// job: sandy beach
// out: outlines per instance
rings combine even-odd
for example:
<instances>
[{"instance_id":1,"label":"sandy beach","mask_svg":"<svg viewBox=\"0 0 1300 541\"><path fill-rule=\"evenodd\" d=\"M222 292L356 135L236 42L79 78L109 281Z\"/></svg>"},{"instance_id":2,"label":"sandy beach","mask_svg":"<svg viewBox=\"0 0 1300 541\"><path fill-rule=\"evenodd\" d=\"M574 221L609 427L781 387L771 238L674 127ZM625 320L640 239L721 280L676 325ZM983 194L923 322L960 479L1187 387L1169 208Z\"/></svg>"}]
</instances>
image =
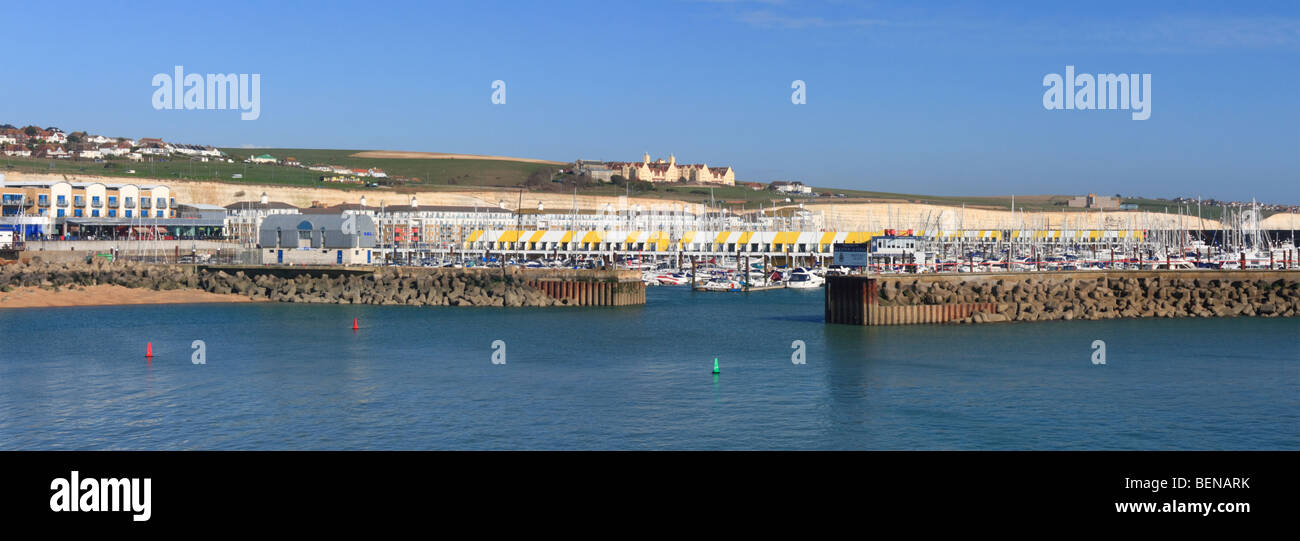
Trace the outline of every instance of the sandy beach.
<instances>
[{"instance_id":1,"label":"sandy beach","mask_svg":"<svg viewBox=\"0 0 1300 541\"><path fill-rule=\"evenodd\" d=\"M193 289L157 290L141 288L132 288L116 285L93 285L77 289L61 288L57 291L51 291L37 287L24 287L0 294L0 309L21 308L123 305L162 304L256 302L246 296L235 294L219 294Z\"/></svg>"}]
</instances>

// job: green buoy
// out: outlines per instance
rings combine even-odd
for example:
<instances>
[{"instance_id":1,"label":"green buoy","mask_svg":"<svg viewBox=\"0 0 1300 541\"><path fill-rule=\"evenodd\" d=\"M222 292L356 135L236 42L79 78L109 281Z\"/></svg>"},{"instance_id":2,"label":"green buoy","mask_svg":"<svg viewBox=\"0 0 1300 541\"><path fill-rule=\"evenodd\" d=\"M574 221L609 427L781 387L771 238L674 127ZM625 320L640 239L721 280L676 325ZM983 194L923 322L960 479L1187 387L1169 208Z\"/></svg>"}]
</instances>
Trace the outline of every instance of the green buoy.
<instances>
[{"instance_id":1,"label":"green buoy","mask_svg":"<svg viewBox=\"0 0 1300 541\"><path fill-rule=\"evenodd\" d=\"M719 358L715 357L714 362L712 373L716 375L720 373L719 362L718 364L718 359Z\"/></svg>"}]
</instances>

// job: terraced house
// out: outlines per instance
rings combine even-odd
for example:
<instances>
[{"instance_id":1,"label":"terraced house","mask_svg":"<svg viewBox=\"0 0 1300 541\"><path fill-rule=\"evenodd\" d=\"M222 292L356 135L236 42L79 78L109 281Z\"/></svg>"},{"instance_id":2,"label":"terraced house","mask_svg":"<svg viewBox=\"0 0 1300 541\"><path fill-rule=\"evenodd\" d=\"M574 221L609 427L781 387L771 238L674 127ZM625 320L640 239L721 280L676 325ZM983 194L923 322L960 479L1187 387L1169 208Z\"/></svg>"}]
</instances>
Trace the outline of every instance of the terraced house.
<instances>
[{"instance_id":1,"label":"terraced house","mask_svg":"<svg viewBox=\"0 0 1300 541\"><path fill-rule=\"evenodd\" d=\"M730 167L710 167L705 164L678 164L672 154L667 160L661 159L652 162L650 155L645 153L641 162L608 162L605 166L627 179L650 182L685 182L703 184L715 184L731 186L735 184L735 171Z\"/></svg>"}]
</instances>

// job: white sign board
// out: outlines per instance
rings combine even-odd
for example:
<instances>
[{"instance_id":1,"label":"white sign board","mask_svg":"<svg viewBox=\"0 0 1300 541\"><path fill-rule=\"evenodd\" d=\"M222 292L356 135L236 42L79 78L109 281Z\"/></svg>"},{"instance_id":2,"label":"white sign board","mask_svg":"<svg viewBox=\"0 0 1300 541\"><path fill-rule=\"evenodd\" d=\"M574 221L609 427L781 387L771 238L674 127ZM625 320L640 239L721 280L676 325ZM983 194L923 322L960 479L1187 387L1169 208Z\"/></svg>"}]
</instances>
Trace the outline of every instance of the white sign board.
<instances>
[{"instance_id":1,"label":"white sign board","mask_svg":"<svg viewBox=\"0 0 1300 541\"><path fill-rule=\"evenodd\" d=\"M870 253L868 244L833 244L833 265L837 266L860 267L868 266Z\"/></svg>"}]
</instances>

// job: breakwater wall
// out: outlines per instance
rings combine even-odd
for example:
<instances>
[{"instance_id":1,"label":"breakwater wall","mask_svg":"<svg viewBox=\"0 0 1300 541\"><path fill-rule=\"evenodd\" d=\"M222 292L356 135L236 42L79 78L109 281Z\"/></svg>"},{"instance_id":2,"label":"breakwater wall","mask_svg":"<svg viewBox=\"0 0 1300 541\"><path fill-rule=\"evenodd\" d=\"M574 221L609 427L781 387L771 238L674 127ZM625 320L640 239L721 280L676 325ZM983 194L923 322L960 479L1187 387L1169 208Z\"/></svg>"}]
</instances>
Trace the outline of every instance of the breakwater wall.
<instances>
[{"instance_id":1,"label":"breakwater wall","mask_svg":"<svg viewBox=\"0 0 1300 541\"><path fill-rule=\"evenodd\" d=\"M973 323L1152 317L1294 317L1300 314L1300 271L1205 271L1099 271L998 273L958 275L881 275L828 277L825 293L825 322L871 326L936 323Z\"/></svg>"},{"instance_id":2,"label":"breakwater wall","mask_svg":"<svg viewBox=\"0 0 1300 541\"><path fill-rule=\"evenodd\" d=\"M95 261L90 263L21 263L0 266L0 288L29 287L55 288L108 284L157 290L198 289L215 293L245 295L254 300L307 303L447 306L616 306L644 304L644 285L634 272L605 270L464 269L430 268L174 265L155 265L120 262Z\"/></svg>"}]
</instances>

